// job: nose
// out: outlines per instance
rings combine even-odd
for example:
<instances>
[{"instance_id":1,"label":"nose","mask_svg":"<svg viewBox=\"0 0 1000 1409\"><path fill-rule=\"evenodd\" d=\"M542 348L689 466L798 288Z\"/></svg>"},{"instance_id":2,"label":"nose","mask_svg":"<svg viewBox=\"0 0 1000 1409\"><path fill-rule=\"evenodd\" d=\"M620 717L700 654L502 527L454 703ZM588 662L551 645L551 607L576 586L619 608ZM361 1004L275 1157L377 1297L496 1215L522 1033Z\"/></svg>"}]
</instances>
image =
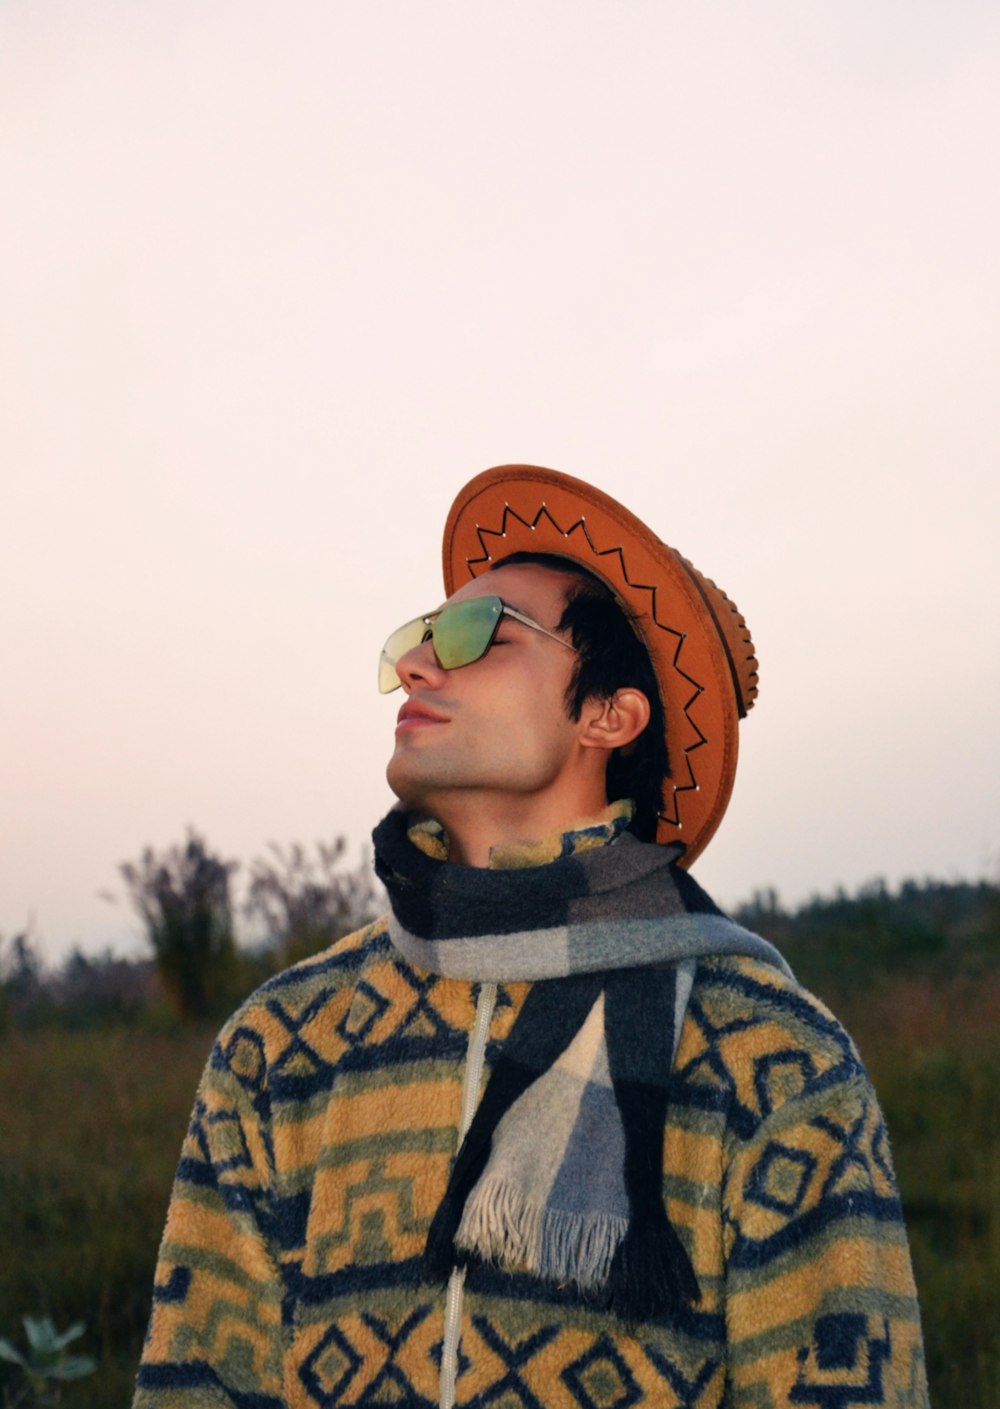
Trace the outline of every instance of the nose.
<instances>
[{"instance_id":1,"label":"nose","mask_svg":"<svg viewBox=\"0 0 1000 1409\"><path fill-rule=\"evenodd\" d=\"M404 689L408 694L419 682L432 689L438 688L444 683L447 673L440 664L435 654L432 641L428 639L403 654L396 663L396 670Z\"/></svg>"}]
</instances>

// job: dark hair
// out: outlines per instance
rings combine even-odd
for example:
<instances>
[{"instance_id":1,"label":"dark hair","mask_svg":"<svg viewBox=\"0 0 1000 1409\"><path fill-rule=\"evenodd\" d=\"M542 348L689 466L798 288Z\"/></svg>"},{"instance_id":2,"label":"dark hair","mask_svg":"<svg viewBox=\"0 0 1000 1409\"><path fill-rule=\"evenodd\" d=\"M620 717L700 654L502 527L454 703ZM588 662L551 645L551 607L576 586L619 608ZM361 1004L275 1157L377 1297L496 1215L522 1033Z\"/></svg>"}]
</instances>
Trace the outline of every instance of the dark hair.
<instances>
[{"instance_id":1,"label":"dark hair","mask_svg":"<svg viewBox=\"0 0 1000 1409\"><path fill-rule=\"evenodd\" d=\"M558 628L568 631L579 654L566 693L567 713L572 720L578 719L587 698L611 699L620 688L639 688L650 702L650 721L632 745L614 751L609 759L606 778L606 794L609 802L630 797L636 805L631 830L644 841L655 839L657 819L663 805L663 787L668 769L664 713L657 679L647 648L628 613L601 578L576 562L554 554L518 552L494 564L491 570L513 565L534 564L574 578Z\"/></svg>"}]
</instances>

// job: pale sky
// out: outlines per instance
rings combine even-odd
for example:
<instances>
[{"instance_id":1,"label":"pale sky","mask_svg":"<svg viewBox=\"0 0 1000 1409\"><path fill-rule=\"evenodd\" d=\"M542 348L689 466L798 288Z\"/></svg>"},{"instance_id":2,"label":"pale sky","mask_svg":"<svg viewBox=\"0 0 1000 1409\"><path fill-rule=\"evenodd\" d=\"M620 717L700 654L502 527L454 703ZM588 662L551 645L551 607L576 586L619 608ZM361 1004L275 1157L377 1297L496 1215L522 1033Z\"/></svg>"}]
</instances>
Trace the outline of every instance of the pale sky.
<instances>
[{"instance_id":1,"label":"pale sky","mask_svg":"<svg viewBox=\"0 0 1000 1409\"><path fill-rule=\"evenodd\" d=\"M277 843L347 834L354 858L391 799L383 776L399 699L375 693L377 650L392 627L441 601L440 534L454 492L482 468L517 459L565 470L612 492L724 588L745 613L761 658L761 698L741 729L741 765L731 810L694 873L727 906L770 884L789 902L874 878L999 876L998 788L1000 420L1000 9L993 3L603 0L350 0L315 3L6 0L0 10L0 934L28 923L52 961L72 947L138 949L139 923L96 893L120 888L118 862L181 840L192 822L222 855L246 861Z\"/></svg>"}]
</instances>

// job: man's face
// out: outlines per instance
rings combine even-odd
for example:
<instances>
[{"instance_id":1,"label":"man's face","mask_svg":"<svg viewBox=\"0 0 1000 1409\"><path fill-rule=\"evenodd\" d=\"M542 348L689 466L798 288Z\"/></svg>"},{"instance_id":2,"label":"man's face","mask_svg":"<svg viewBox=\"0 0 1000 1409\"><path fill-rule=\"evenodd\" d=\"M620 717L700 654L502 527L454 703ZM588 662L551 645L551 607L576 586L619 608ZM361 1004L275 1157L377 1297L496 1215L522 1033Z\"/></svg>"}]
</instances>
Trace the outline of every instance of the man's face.
<instances>
[{"instance_id":1,"label":"man's face","mask_svg":"<svg viewBox=\"0 0 1000 1409\"><path fill-rule=\"evenodd\" d=\"M581 725L567 717L565 696L577 657L553 640L505 615L501 620L493 644L480 661L449 671L439 665L430 640L404 654L396 664L405 694L387 776L391 788L406 805L446 821L457 799L463 807L478 796L495 813L497 808L523 811L539 801L557 802L561 793L571 796L583 758L576 741ZM554 633L562 614L571 577L536 564L504 566L465 585L448 600L453 602L492 594Z\"/></svg>"}]
</instances>

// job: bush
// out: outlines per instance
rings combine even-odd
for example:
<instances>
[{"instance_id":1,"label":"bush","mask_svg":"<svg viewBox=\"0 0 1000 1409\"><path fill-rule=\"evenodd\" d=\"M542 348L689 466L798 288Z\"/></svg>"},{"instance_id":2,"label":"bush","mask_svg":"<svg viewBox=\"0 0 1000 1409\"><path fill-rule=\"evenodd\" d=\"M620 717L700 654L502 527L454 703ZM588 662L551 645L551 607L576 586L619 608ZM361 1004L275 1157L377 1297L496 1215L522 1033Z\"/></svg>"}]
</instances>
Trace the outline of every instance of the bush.
<instances>
[{"instance_id":1,"label":"bush","mask_svg":"<svg viewBox=\"0 0 1000 1409\"><path fill-rule=\"evenodd\" d=\"M133 904L143 920L163 987L182 1018L198 1018L221 1013L233 997L236 965L229 880L239 863L221 861L209 852L203 839L191 828L185 846L172 848L161 857L147 846L138 863L123 863L120 868Z\"/></svg>"},{"instance_id":2,"label":"bush","mask_svg":"<svg viewBox=\"0 0 1000 1409\"><path fill-rule=\"evenodd\" d=\"M318 842L314 858L300 844L294 844L286 851L271 843L271 857L253 860L245 912L247 917L261 925L282 966L316 953L372 920L380 893L369 864L365 859L352 871L341 867L347 842L341 836L330 843Z\"/></svg>"}]
</instances>

